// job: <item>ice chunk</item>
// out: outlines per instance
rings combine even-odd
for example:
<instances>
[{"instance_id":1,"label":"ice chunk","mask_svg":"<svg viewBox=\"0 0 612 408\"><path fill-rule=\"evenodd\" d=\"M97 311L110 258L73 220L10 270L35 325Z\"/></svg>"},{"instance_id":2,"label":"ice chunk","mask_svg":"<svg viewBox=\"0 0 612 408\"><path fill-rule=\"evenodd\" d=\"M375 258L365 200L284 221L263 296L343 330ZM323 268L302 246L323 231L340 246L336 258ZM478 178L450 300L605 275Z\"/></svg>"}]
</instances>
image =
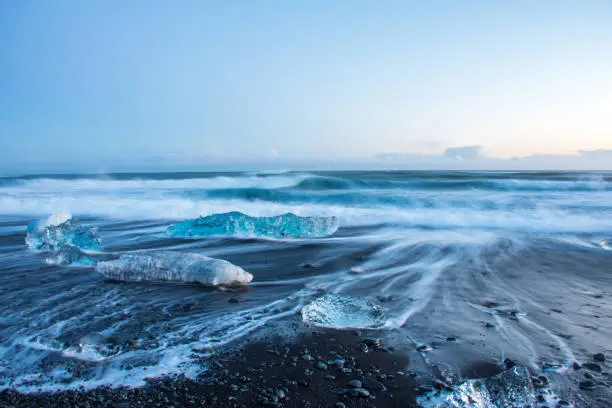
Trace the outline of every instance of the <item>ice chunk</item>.
<instances>
[{"instance_id":1,"label":"ice chunk","mask_svg":"<svg viewBox=\"0 0 612 408\"><path fill-rule=\"evenodd\" d=\"M535 406L536 402L535 394L528 370L524 367L517 365L497 375L483 379L469 380L456 387L454 391L437 396L427 396L422 398L421 402L422 406L429 408L471 407L478 408L521 407L530 407Z\"/></svg>"},{"instance_id":2,"label":"ice chunk","mask_svg":"<svg viewBox=\"0 0 612 408\"><path fill-rule=\"evenodd\" d=\"M72 245L68 245L62 247L54 252L48 257L46 259L46 263L54 265L62 265L85 266L95 266L97 262L96 259L84 253L78 248Z\"/></svg>"},{"instance_id":3,"label":"ice chunk","mask_svg":"<svg viewBox=\"0 0 612 408\"><path fill-rule=\"evenodd\" d=\"M608 250L612 250L612 240L609 240L605 239L600 242L600 245L603 249Z\"/></svg>"},{"instance_id":4,"label":"ice chunk","mask_svg":"<svg viewBox=\"0 0 612 408\"><path fill-rule=\"evenodd\" d=\"M166 230L171 237L199 237L208 236L231 235L250 237L288 238L314 238L332 235L340 227L337 217L301 217L291 213L270 217L252 217L239 212L229 212L221 214L215 214L193 220L188 220L171 226Z\"/></svg>"},{"instance_id":5,"label":"ice chunk","mask_svg":"<svg viewBox=\"0 0 612 408\"><path fill-rule=\"evenodd\" d=\"M315 300L311 303L302 308L301 314L303 322L316 326L334 328L378 328L383 326L385 322L385 314L383 309L379 306L373 304L366 300L352 297L332 294L327 294L322 297Z\"/></svg>"},{"instance_id":6,"label":"ice chunk","mask_svg":"<svg viewBox=\"0 0 612 408\"><path fill-rule=\"evenodd\" d=\"M27 226L26 242L29 247L36 250L57 251L66 246L74 246L83 250L97 250L101 249L101 242L94 229L89 229L81 227L72 221L70 214L62 213L52 215L46 219L32 222Z\"/></svg>"},{"instance_id":7,"label":"ice chunk","mask_svg":"<svg viewBox=\"0 0 612 408\"><path fill-rule=\"evenodd\" d=\"M220 285L231 286L247 284L253 279L252 275L241 268L227 261L207 257L199 254L165 251L148 254L125 254L114 260L99 262L96 266L96 271L113 280L128 281L146 281L150 280L173 281L199 283L208 286L216 286Z\"/></svg>"}]
</instances>

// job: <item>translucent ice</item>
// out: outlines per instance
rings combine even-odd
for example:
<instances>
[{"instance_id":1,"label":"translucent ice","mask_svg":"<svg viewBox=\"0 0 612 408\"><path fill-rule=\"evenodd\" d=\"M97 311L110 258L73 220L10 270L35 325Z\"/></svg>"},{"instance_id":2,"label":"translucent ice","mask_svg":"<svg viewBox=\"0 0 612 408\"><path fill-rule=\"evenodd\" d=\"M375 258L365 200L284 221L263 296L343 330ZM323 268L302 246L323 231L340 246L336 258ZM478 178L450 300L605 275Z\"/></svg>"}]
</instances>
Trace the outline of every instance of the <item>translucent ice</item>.
<instances>
[{"instance_id":1,"label":"translucent ice","mask_svg":"<svg viewBox=\"0 0 612 408\"><path fill-rule=\"evenodd\" d=\"M270 217L252 217L239 212L229 212L221 214L215 214L193 220L187 220L169 227L167 231L170 236L177 237L199 237L208 236L231 235L250 237L288 238L314 238L332 235L339 227L338 219L334 217L301 217L291 213Z\"/></svg>"},{"instance_id":2,"label":"translucent ice","mask_svg":"<svg viewBox=\"0 0 612 408\"><path fill-rule=\"evenodd\" d=\"M125 254L114 260L99 262L96 266L96 271L113 280L128 281L146 281L150 280L173 281L199 283L208 286L216 286L220 285L231 286L248 284L254 277L239 267L227 261L207 257L199 254L165 251L156 253L146 254Z\"/></svg>"},{"instance_id":3,"label":"translucent ice","mask_svg":"<svg viewBox=\"0 0 612 408\"><path fill-rule=\"evenodd\" d=\"M454 391L437 396L431 396L423 397L421 403L425 408L457 408L462 407L487 408L510 407L530 407L535 406L536 400L533 386L528 370L524 367L517 365L497 375L483 379L469 380L454 388Z\"/></svg>"},{"instance_id":4,"label":"translucent ice","mask_svg":"<svg viewBox=\"0 0 612 408\"><path fill-rule=\"evenodd\" d=\"M101 249L101 243L99 238L96 234L95 230L81 227L72 221L70 214L62 213L58 213L52 215L46 219L31 222L27 228L26 243L32 249L50 251L57 251L66 246L74 246L83 250L97 250Z\"/></svg>"},{"instance_id":5,"label":"translucent ice","mask_svg":"<svg viewBox=\"0 0 612 408\"><path fill-rule=\"evenodd\" d=\"M385 314L382 308L363 299L346 296L331 294L327 294L322 297L303 307L301 313L302 319L305 323L320 327L339 328L378 328L383 326L385 322Z\"/></svg>"},{"instance_id":6,"label":"translucent ice","mask_svg":"<svg viewBox=\"0 0 612 408\"><path fill-rule=\"evenodd\" d=\"M46 259L47 264L60 265L87 266L96 266L97 260L90 256L84 253L78 248L72 245L68 245L60 248L51 254Z\"/></svg>"}]
</instances>

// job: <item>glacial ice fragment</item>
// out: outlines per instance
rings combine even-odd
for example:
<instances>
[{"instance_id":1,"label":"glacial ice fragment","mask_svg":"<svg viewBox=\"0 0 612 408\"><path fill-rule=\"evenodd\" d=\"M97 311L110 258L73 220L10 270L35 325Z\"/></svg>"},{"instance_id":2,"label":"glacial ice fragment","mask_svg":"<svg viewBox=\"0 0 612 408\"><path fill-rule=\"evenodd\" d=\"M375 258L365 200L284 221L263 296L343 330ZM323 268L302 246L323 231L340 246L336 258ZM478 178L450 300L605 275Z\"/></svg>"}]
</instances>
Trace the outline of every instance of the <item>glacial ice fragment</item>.
<instances>
[{"instance_id":1,"label":"glacial ice fragment","mask_svg":"<svg viewBox=\"0 0 612 408\"><path fill-rule=\"evenodd\" d=\"M337 217L301 217L291 213L270 217L252 217L239 212L229 212L220 214L215 214L193 220L187 220L168 227L167 232L171 237L196 237L228 235L251 237L286 238L317 238L331 235L340 227Z\"/></svg>"},{"instance_id":2,"label":"glacial ice fragment","mask_svg":"<svg viewBox=\"0 0 612 408\"><path fill-rule=\"evenodd\" d=\"M533 407L536 403L535 393L528 370L524 367L517 365L501 373L488 378L469 380L454 388L454 391L437 396L428 396L421 398L421 405L427 408L487 408L510 407Z\"/></svg>"},{"instance_id":3,"label":"glacial ice fragment","mask_svg":"<svg viewBox=\"0 0 612 408\"><path fill-rule=\"evenodd\" d=\"M49 264L54 265L62 265L85 266L95 266L98 260L84 253L77 247L71 245L67 245L60 248L48 256L45 261Z\"/></svg>"},{"instance_id":4,"label":"glacial ice fragment","mask_svg":"<svg viewBox=\"0 0 612 408\"><path fill-rule=\"evenodd\" d=\"M153 280L198 283L208 286L232 286L248 284L254 276L228 261L206 257L200 254L165 251L148 254L125 254L114 260L99 262L96 266L96 271L110 279L124 281L146 281Z\"/></svg>"},{"instance_id":5,"label":"glacial ice fragment","mask_svg":"<svg viewBox=\"0 0 612 408\"><path fill-rule=\"evenodd\" d=\"M609 239L605 239L601 241L600 244L601 247L606 250L612 250L612 239L608 240Z\"/></svg>"},{"instance_id":6,"label":"glacial ice fragment","mask_svg":"<svg viewBox=\"0 0 612 408\"><path fill-rule=\"evenodd\" d=\"M302 308L301 315L304 322L315 326L333 328L355 328L372 329L382 327L385 322L385 314L383 309L379 306L375 305L364 299L347 296L331 294L327 294Z\"/></svg>"},{"instance_id":7,"label":"glacial ice fragment","mask_svg":"<svg viewBox=\"0 0 612 408\"><path fill-rule=\"evenodd\" d=\"M56 213L46 219L30 222L27 227L26 242L31 249L49 251L55 252L66 246L73 246L85 250L97 250L101 249L101 243L99 238L94 230L81 227L72 221L70 214L64 213Z\"/></svg>"}]
</instances>

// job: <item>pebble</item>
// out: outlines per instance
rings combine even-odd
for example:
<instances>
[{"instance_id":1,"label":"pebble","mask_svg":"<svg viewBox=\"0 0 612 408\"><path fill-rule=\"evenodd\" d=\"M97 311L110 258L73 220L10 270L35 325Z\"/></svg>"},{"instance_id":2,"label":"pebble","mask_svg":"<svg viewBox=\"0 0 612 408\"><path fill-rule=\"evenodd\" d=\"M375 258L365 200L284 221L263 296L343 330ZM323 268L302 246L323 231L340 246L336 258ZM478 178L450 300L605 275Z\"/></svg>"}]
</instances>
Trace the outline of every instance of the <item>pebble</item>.
<instances>
[{"instance_id":1,"label":"pebble","mask_svg":"<svg viewBox=\"0 0 612 408\"><path fill-rule=\"evenodd\" d=\"M351 380L349 383L349 385L353 388L362 388L362 382L358 380Z\"/></svg>"},{"instance_id":2,"label":"pebble","mask_svg":"<svg viewBox=\"0 0 612 408\"><path fill-rule=\"evenodd\" d=\"M231 297L233 298L229 298L228 302L231 303L240 303L240 299L239 298Z\"/></svg>"},{"instance_id":3,"label":"pebble","mask_svg":"<svg viewBox=\"0 0 612 408\"><path fill-rule=\"evenodd\" d=\"M380 347L382 340L379 338L367 338L363 340L363 343L370 347L374 347L375 348Z\"/></svg>"},{"instance_id":4,"label":"pebble","mask_svg":"<svg viewBox=\"0 0 612 408\"><path fill-rule=\"evenodd\" d=\"M599 364L595 363L584 363L582 366L587 369L593 371L600 372L602 371L602 367Z\"/></svg>"},{"instance_id":5,"label":"pebble","mask_svg":"<svg viewBox=\"0 0 612 408\"><path fill-rule=\"evenodd\" d=\"M597 353L593 355L593 359L596 361L600 362L604 362L606 360L604 354L602 353Z\"/></svg>"},{"instance_id":6,"label":"pebble","mask_svg":"<svg viewBox=\"0 0 612 408\"><path fill-rule=\"evenodd\" d=\"M346 408L346 405L344 403L340 402L336 402L335 407L336 408Z\"/></svg>"},{"instance_id":7,"label":"pebble","mask_svg":"<svg viewBox=\"0 0 612 408\"><path fill-rule=\"evenodd\" d=\"M324 378L328 380L334 380L337 378L334 375L330 374L329 374L324 377Z\"/></svg>"},{"instance_id":8,"label":"pebble","mask_svg":"<svg viewBox=\"0 0 612 408\"><path fill-rule=\"evenodd\" d=\"M327 364L321 361L318 361L316 365L316 368L320 370L327 370L328 368Z\"/></svg>"},{"instance_id":9,"label":"pebble","mask_svg":"<svg viewBox=\"0 0 612 408\"><path fill-rule=\"evenodd\" d=\"M596 387L594 382L589 380L584 380L586 381L581 381L579 384L579 388L583 390L590 390Z\"/></svg>"},{"instance_id":10,"label":"pebble","mask_svg":"<svg viewBox=\"0 0 612 408\"><path fill-rule=\"evenodd\" d=\"M345 360L343 359L338 359L334 360L327 363L338 368L343 368L345 364Z\"/></svg>"}]
</instances>

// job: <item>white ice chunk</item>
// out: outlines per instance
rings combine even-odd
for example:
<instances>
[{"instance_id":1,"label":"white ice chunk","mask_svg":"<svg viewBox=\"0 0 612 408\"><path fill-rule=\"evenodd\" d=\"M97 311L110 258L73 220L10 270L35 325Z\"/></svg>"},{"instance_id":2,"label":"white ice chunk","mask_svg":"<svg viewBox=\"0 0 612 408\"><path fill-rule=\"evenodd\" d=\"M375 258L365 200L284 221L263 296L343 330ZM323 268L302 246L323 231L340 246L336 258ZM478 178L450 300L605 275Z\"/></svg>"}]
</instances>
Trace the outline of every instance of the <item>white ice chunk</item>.
<instances>
[{"instance_id":1,"label":"white ice chunk","mask_svg":"<svg viewBox=\"0 0 612 408\"><path fill-rule=\"evenodd\" d=\"M305 323L320 327L339 328L368 328L370 329L382 327L385 322L385 314L383 309L379 306L373 304L364 299L332 294L327 294L322 297L303 307L301 313L302 319Z\"/></svg>"},{"instance_id":2,"label":"white ice chunk","mask_svg":"<svg viewBox=\"0 0 612 408\"><path fill-rule=\"evenodd\" d=\"M199 254L165 251L148 254L125 254L114 260L99 262L95 270L110 279L124 281L144 281L155 280L199 283L208 286L231 286L248 284L253 279L252 275L241 268L227 261L207 257Z\"/></svg>"}]
</instances>

